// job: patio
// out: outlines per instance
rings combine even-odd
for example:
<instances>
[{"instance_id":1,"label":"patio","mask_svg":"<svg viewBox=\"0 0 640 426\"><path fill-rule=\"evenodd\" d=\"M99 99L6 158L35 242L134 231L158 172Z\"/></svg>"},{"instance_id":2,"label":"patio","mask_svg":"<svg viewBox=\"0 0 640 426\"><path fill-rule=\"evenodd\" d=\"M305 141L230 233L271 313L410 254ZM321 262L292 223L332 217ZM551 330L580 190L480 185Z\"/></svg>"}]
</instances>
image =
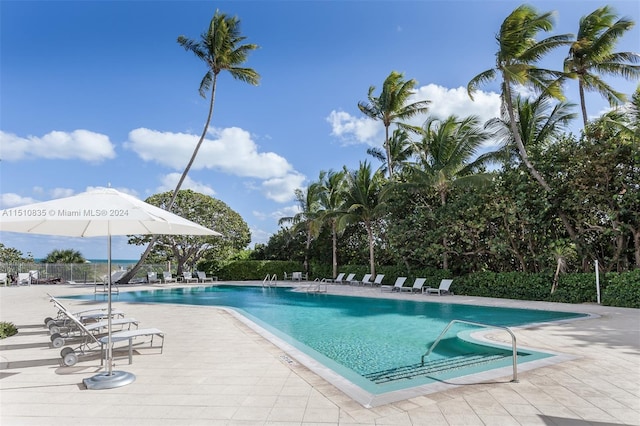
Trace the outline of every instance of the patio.
<instances>
[{"instance_id":1,"label":"patio","mask_svg":"<svg viewBox=\"0 0 640 426\"><path fill-rule=\"evenodd\" d=\"M447 295L447 302L574 311L596 314L597 318L515 329L519 345L572 355L575 359L519 373L519 383L510 383L510 374L480 383L466 384L388 404L366 408L323 379L230 312L213 307L114 303L114 307L141 321L143 327L157 327L167 333L163 354L141 351L130 366L126 357L116 357L116 368L136 374L136 381L128 386L106 390L85 390L82 380L100 371L100 359L83 360L73 367L60 366L59 350L50 347L48 330L43 327L43 318L56 313L46 293L60 296L93 292L93 286L59 284L0 288L0 321L13 322L19 329L19 334L0 341L0 424L5 425L114 425L134 422L138 425L430 425L640 425L640 310L589 305L566 305ZM442 301L438 297L382 292L376 288L329 285L329 293ZM158 288L163 285L142 285L130 289ZM70 307L87 305L80 301L67 301ZM497 333L492 338L507 342L508 337Z\"/></svg>"}]
</instances>

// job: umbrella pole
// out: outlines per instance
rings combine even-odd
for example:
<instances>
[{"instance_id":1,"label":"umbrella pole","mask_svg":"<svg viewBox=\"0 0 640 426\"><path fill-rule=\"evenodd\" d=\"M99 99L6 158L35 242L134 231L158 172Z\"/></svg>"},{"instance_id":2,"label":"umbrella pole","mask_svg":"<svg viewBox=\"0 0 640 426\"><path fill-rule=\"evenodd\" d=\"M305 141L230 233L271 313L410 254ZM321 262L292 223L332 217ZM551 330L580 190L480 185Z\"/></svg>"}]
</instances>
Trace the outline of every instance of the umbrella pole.
<instances>
[{"instance_id":1,"label":"umbrella pole","mask_svg":"<svg viewBox=\"0 0 640 426\"><path fill-rule=\"evenodd\" d=\"M113 371L112 334L112 296L111 259L111 236L109 233L108 238L108 304L107 309L108 318L107 361L108 366L106 371L95 375L83 381L87 389L97 390L102 389L110 389L125 386L135 381L135 375L122 371Z\"/></svg>"}]
</instances>

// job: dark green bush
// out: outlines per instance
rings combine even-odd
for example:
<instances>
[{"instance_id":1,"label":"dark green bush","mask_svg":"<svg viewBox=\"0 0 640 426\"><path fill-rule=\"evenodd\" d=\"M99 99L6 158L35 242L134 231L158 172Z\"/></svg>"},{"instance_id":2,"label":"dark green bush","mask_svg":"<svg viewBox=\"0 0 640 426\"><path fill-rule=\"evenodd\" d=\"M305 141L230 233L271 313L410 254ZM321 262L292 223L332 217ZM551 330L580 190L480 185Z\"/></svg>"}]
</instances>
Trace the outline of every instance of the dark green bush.
<instances>
[{"instance_id":1,"label":"dark green bush","mask_svg":"<svg viewBox=\"0 0 640 426\"><path fill-rule=\"evenodd\" d=\"M13 323L7 322L0 322L0 339L4 339L4 338L12 336L18 333L18 329L17 328Z\"/></svg>"},{"instance_id":2,"label":"dark green bush","mask_svg":"<svg viewBox=\"0 0 640 426\"><path fill-rule=\"evenodd\" d=\"M640 269L618 274L616 273L607 274L608 282L602 294L602 304L609 306L613 306L635 308L640 308Z\"/></svg>"},{"instance_id":3,"label":"dark green bush","mask_svg":"<svg viewBox=\"0 0 640 426\"><path fill-rule=\"evenodd\" d=\"M275 274L278 279L282 279L285 272L288 274L295 271L303 271L302 265L296 261L273 261L242 260L231 262L221 267L219 271L218 278L221 280L263 280L267 275L271 276Z\"/></svg>"}]
</instances>

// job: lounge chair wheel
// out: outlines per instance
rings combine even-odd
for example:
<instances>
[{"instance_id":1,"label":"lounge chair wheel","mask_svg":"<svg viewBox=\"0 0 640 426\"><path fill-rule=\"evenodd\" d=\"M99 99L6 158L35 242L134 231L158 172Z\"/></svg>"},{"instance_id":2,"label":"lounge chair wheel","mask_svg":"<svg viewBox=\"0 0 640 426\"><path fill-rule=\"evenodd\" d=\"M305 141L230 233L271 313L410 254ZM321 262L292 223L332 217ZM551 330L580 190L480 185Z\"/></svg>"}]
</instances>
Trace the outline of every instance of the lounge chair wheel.
<instances>
[{"instance_id":1,"label":"lounge chair wheel","mask_svg":"<svg viewBox=\"0 0 640 426\"><path fill-rule=\"evenodd\" d=\"M63 363L67 366L72 366L76 364L78 360L78 357L76 353L72 351L73 352L67 353L65 354L63 358Z\"/></svg>"},{"instance_id":2,"label":"lounge chair wheel","mask_svg":"<svg viewBox=\"0 0 640 426\"><path fill-rule=\"evenodd\" d=\"M64 344L64 338L63 338L58 334L57 333L51 336L51 338L53 347L56 348L62 347Z\"/></svg>"},{"instance_id":3,"label":"lounge chair wheel","mask_svg":"<svg viewBox=\"0 0 640 426\"><path fill-rule=\"evenodd\" d=\"M66 347L62 349L60 353L61 357L64 358L67 354L72 353L75 351L70 347Z\"/></svg>"},{"instance_id":4,"label":"lounge chair wheel","mask_svg":"<svg viewBox=\"0 0 640 426\"><path fill-rule=\"evenodd\" d=\"M56 325L56 321L54 319L50 319L46 324L47 328L51 328L54 325Z\"/></svg>"},{"instance_id":5,"label":"lounge chair wheel","mask_svg":"<svg viewBox=\"0 0 640 426\"><path fill-rule=\"evenodd\" d=\"M54 324L49 327L50 333L55 334L61 333L60 332L60 327Z\"/></svg>"},{"instance_id":6,"label":"lounge chair wheel","mask_svg":"<svg viewBox=\"0 0 640 426\"><path fill-rule=\"evenodd\" d=\"M46 317L44 321L44 324L48 326L49 321L53 321L53 318L51 317Z\"/></svg>"}]
</instances>

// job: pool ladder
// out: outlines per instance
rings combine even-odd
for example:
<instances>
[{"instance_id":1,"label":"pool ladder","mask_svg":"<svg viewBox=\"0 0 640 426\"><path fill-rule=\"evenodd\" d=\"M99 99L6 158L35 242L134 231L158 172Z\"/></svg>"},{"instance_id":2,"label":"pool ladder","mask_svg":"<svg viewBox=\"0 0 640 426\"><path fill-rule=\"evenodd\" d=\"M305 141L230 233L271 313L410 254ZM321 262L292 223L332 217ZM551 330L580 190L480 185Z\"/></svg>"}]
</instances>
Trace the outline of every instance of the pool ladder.
<instances>
[{"instance_id":1,"label":"pool ladder","mask_svg":"<svg viewBox=\"0 0 640 426\"><path fill-rule=\"evenodd\" d=\"M266 276L263 280L262 286L264 287L268 287L277 286L277 275L275 274L271 275L266 275Z\"/></svg>"},{"instance_id":2,"label":"pool ladder","mask_svg":"<svg viewBox=\"0 0 640 426\"><path fill-rule=\"evenodd\" d=\"M455 323L461 323L483 327L496 328L502 329L507 331L511 335L512 339L512 348L513 370L513 377L511 382L518 383L517 372L517 356L516 337L514 333L507 327L474 322L463 320L452 320L445 328L427 351L422 355L421 360L421 365L424 366L425 358L428 357L444 336L453 325Z\"/></svg>"}]
</instances>

